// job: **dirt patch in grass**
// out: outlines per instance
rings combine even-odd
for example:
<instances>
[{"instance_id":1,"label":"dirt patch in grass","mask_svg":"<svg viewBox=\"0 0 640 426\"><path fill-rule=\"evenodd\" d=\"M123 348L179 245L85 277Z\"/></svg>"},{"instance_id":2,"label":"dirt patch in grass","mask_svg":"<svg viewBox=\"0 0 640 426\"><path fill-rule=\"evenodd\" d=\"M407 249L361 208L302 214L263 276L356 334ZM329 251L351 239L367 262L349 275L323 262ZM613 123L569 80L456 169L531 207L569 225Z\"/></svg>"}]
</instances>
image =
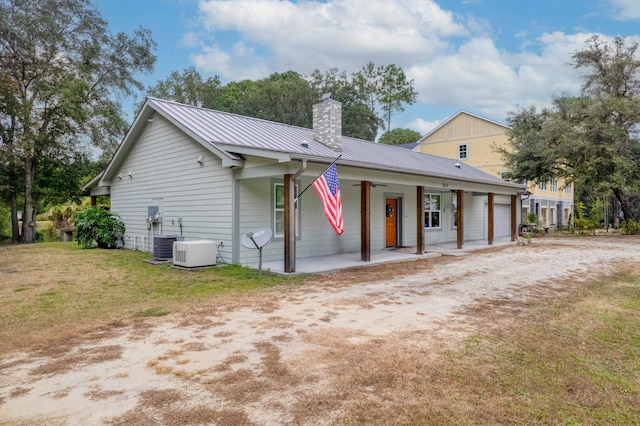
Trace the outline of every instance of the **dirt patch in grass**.
<instances>
[{"instance_id":1,"label":"dirt patch in grass","mask_svg":"<svg viewBox=\"0 0 640 426\"><path fill-rule=\"evenodd\" d=\"M38 354L46 356L51 360L31 370L31 374L37 375L46 374L58 374L65 373L74 369L92 364L115 360L119 359L122 355L123 348L118 345L109 345L105 346L86 347L70 351L72 352L59 357L55 357L51 358L51 354L47 354L40 350ZM57 350L55 356L60 354Z\"/></svg>"},{"instance_id":2,"label":"dirt patch in grass","mask_svg":"<svg viewBox=\"0 0 640 426\"><path fill-rule=\"evenodd\" d=\"M133 318L139 307L85 328L83 334L41 335L29 351L5 352L0 361L6 383L0 390L0 410L10 423L37 423L46 418L69 424L249 424L595 424L640 424L640 277L640 253L635 248L640 238L557 238L534 239L530 246L511 246L468 254L369 267L306 278L303 285L283 285L186 302L187 308L162 317Z\"/></svg>"}]
</instances>

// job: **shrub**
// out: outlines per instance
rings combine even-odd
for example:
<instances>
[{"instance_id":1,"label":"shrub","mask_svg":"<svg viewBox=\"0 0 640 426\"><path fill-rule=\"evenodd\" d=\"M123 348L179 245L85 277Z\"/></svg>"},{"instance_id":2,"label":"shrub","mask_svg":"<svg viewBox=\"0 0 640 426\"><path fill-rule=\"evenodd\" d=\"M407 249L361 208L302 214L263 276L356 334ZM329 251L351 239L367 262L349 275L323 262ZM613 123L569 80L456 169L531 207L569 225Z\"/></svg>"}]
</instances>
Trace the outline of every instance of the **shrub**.
<instances>
[{"instance_id":1,"label":"shrub","mask_svg":"<svg viewBox=\"0 0 640 426\"><path fill-rule=\"evenodd\" d=\"M119 245L119 241L125 231L125 226L117 214L111 212L97 207L91 207L79 211L76 213L74 221L76 228L76 239L83 248L92 248L96 246L102 248L117 248Z\"/></svg>"},{"instance_id":2,"label":"shrub","mask_svg":"<svg viewBox=\"0 0 640 426\"><path fill-rule=\"evenodd\" d=\"M7 241L11 241L11 212L10 208L4 205L0 201L0 242Z\"/></svg>"},{"instance_id":3,"label":"shrub","mask_svg":"<svg viewBox=\"0 0 640 426\"><path fill-rule=\"evenodd\" d=\"M624 221L621 224L621 233L624 235L640 235L640 223L632 219Z\"/></svg>"}]
</instances>

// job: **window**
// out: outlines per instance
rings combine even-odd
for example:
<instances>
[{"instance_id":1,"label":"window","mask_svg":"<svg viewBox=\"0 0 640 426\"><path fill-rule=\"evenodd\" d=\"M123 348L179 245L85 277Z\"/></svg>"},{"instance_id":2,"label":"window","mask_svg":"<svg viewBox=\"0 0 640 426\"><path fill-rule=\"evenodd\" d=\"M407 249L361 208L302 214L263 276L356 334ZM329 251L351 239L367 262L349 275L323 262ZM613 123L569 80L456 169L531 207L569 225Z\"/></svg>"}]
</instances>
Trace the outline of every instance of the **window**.
<instances>
[{"instance_id":1,"label":"window","mask_svg":"<svg viewBox=\"0 0 640 426\"><path fill-rule=\"evenodd\" d=\"M564 192L568 194L571 194L572 185L571 182L567 182L565 188L564 187Z\"/></svg>"},{"instance_id":2,"label":"window","mask_svg":"<svg viewBox=\"0 0 640 426\"><path fill-rule=\"evenodd\" d=\"M538 185L538 189L542 190L546 190L547 188L547 183L545 182L539 182Z\"/></svg>"},{"instance_id":3,"label":"window","mask_svg":"<svg viewBox=\"0 0 640 426\"><path fill-rule=\"evenodd\" d=\"M284 220L285 198L284 183L274 183L273 190L273 202L274 210L273 221L274 237L284 237L284 233L285 225ZM299 214L298 209L298 203L295 205L296 215ZM296 226L296 236L299 236L299 226ZM298 192L298 185L295 185L296 196ZM299 216L297 216L296 221L299 225Z\"/></svg>"},{"instance_id":4,"label":"window","mask_svg":"<svg viewBox=\"0 0 640 426\"><path fill-rule=\"evenodd\" d=\"M459 147L459 159L464 160L466 160L468 157L468 153L467 144L460 144Z\"/></svg>"},{"instance_id":5,"label":"window","mask_svg":"<svg viewBox=\"0 0 640 426\"><path fill-rule=\"evenodd\" d=\"M425 228L440 228L441 224L440 225L441 195L439 194L425 194L424 202L425 212L424 222L425 224Z\"/></svg>"},{"instance_id":6,"label":"window","mask_svg":"<svg viewBox=\"0 0 640 426\"><path fill-rule=\"evenodd\" d=\"M552 179L550 182L550 191L553 192L557 192L558 190L558 183L556 179Z\"/></svg>"}]
</instances>

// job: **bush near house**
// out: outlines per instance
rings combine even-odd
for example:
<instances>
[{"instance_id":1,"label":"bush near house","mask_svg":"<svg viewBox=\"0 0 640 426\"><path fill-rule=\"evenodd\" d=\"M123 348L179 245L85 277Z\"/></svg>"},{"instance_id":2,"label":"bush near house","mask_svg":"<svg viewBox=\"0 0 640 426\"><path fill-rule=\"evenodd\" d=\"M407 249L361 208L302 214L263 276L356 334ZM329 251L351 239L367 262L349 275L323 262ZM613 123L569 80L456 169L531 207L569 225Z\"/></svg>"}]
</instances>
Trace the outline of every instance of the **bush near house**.
<instances>
[{"instance_id":1,"label":"bush near house","mask_svg":"<svg viewBox=\"0 0 640 426\"><path fill-rule=\"evenodd\" d=\"M117 214L98 207L90 207L77 212L74 219L76 230L76 239L83 248L91 248L95 247L104 248L117 248L118 239L125 233L125 226Z\"/></svg>"},{"instance_id":2,"label":"bush near house","mask_svg":"<svg viewBox=\"0 0 640 426\"><path fill-rule=\"evenodd\" d=\"M632 219L630 219L622 222L620 228L621 233L624 235L640 235L640 223Z\"/></svg>"}]
</instances>

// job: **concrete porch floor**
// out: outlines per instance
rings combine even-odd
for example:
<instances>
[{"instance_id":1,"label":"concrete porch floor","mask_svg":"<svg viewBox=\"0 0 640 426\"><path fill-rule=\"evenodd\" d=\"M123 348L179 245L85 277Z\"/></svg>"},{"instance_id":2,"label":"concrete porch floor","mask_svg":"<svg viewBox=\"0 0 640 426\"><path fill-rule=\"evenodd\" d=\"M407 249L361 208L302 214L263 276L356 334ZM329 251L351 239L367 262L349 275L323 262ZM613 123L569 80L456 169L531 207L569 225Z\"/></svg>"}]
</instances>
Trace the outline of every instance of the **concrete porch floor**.
<instances>
[{"instance_id":1,"label":"concrete porch floor","mask_svg":"<svg viewBox=\"0 0 640 426\"><path fill-rule=\"evenodd\" d=\"M487 245L486 240L470 241L465 242L462 249L458 250L455 242L431 245L427 245L424 254L420 255L415 253L415 248L407 247L399 249L392 249L372 250L370 262L364 262L360 260L360 252L344 253L335 255L301 258L296 259L296 272L285 275L323 273L346 269L369 266L377 264L398 262L445 255L461 256L473 251L493 248L516 243L508 238L500 238L493 241L493 245ZM262 271L269 271L280 274L284 274L284 261L275 261L263 262ZM247 266L258 270L258 262Z\"/></svg>"}]
</instances>

